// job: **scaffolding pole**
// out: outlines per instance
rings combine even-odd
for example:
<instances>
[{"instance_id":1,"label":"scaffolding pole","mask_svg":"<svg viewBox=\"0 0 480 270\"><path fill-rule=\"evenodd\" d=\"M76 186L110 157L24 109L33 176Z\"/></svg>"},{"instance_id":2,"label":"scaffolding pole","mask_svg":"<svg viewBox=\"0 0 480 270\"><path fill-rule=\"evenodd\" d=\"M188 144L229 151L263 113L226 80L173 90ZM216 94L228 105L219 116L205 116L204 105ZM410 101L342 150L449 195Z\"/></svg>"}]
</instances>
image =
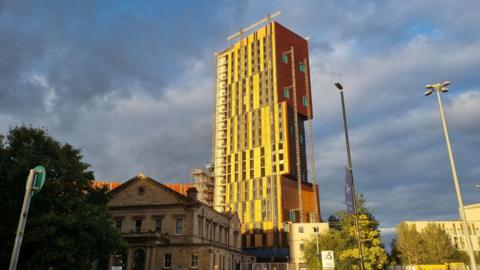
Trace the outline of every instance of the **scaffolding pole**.
<instances>
[{"instance_id":1,"label":"scaffolding pole","mask_svg":"<svg viewBox=\"0 0 480 270\"><path fill-rule=\"evenodd\" d=\"M311 106L312 102L311 101L309 83L309 75L308 62L307 58L304 59L305 73L305 84L307 100L308 104L307 109L307 114L309 118L308 121L308 131L310 155L311 169L312 174L311 174L314 193L315 199L315 222L320 222L320 216L318 204L318 196L317 183L315 171L315 160L313 143L312 136L312 124L313 114Z\"/></svg>"}]
</instances>

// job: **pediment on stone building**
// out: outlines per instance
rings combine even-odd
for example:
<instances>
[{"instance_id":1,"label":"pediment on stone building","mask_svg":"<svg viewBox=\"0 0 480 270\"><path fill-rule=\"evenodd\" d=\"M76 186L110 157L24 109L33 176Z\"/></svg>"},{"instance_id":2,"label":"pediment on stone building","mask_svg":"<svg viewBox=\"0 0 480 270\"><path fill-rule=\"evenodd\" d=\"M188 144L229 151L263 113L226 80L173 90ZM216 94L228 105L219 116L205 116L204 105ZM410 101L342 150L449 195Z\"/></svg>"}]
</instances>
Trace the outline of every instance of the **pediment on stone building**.
<instances>
[{"instance_id":1,"label":"pediment on stone building","mask_svg":"<svg viewBox=\"0 0 480 270\"><path fill-rule=\"evenodd\" d=\"M139 174L116 188L110 192L111 196L112 196L108 204L109 207L121 206L160 205L176 205L180 204L191 205L197 202L171 189L157 181L149 177L142 174Z\"/></svg>"}]
</instances>

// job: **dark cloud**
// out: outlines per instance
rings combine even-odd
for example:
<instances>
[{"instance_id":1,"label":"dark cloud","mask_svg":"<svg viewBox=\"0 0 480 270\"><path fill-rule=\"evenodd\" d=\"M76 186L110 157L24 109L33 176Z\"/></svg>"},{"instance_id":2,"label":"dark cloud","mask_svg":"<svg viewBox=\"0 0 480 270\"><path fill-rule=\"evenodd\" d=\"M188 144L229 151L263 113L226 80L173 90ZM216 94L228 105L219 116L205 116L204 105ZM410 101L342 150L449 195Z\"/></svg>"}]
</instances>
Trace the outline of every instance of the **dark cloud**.
<instances>
[{"instance_id":1,"label":"dark cloud","mask_svg":"<svg viewBox=\"0 0 480 270\"><path fill-rule=\"evenodd\" d=\"M317 160L316 169L321 191L323 218L343 208L343 189L345 157L340 101L333 82L340 81L345 85L355 178L359 192L364 193L386 233L391 235L393 227L402 220L456 218L457 205L436 102L433 97L424 98L423 84L452 79L451 91L443 97L465 203L477 202L480 195L473 185L479 183L480 167L476 162L479 148L480 80L477 74L480 67L479 3L471 0L459 5L449 1L424 1L407 3L403 1L282 1L274 3L257 1L120 3L116 1L49 2L15 1L0 1L0 123L4 131L11 125L23 123L46 127L53 135L80 147L99 179L123 181L140 172L165 181L189 181L189 170L210 160L214 61L213 53L228 46L227 36L272 12L282 10L279 22L310 39L311 68L314 97L314 141Z\"/></svg>"}]
</instances>

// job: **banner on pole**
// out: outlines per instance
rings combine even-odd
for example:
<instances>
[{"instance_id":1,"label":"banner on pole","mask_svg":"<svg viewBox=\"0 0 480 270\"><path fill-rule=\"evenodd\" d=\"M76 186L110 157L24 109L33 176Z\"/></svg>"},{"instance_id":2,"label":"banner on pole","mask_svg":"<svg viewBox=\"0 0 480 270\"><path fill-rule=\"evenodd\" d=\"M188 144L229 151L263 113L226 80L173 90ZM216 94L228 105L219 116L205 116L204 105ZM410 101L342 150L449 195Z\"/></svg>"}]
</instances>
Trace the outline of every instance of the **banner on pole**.
<instances>
[{"instance_id":1,"label":"banner on pole","mask_svg":"<svg viewBox=\"0 0 480 270\"><path fill-rule=\"evenodd\" d=\"M345 168L346 169L345 174L345 200L347 208L347 212L351 214L355 213L354 212L353 193L353 177L351 169Z\"/></svg>"}]
</instances>

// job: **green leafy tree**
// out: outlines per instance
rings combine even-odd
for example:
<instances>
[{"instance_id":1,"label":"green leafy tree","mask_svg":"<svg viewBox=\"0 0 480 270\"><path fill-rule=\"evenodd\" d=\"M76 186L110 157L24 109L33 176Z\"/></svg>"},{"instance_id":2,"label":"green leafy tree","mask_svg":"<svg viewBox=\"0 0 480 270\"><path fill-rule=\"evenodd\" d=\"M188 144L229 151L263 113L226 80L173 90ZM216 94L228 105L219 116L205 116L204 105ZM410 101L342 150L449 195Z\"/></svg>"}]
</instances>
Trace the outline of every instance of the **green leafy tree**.
<instances>
[{"instance_id":1,"label":"green leafy tree","mask_svg":"<svg viewBox=\"0 0 480 270\"><path fill-rule=\"evenodd\" d=\"M409 225L405 223L401 223L397 228L397 240L394 249L401 264L441 264L451 262L466 262L466 254L462 251L457 250L452 244L448 235L438 226L433 223L428 224L421 232L418 233L414 225Z\"/></svg>"},{"instance_id":2,"label":"green leafy tree","mask_svg":"<svg viewBox=\"0 0 480 270\"><path fill-rule=\"evenodd\" d=\"M344 238L340 230L331 229L327 232L318 235L318 251L326 250L330 250L334 252L335 265L337 269L349 269L351 264L350 260L340 260L341 253L351 245L350 239ZM304 253L307 264L309 269L321 269L321 264L317 256L317 240L316 238L306 243Z\"/></svg>"},{"instance_id":3,"label":"green leafy tree","mask_svg":"<svg viewBox=\"0 0 480 270\"><path fill-rule=\"evenodd\" d=\"M384 249L380 236L380 232L378 229L378 221L376 221L370 213L361 213L358 217L358 223L365 269L369 270L372 269L383 269L388 260L387 255ZM357 269L360 261L359 249L356 240L356 231L354 217L353 215L345 215L343 219L342 231L345 236L351 239L354 239L354 245L352 245L347 249L344 250L341 255L341 259L353 261L352 269Z\"/></svg>"},{"instance_id":4,"label":"green leafy tree","mask_svg":"<svg viewBox=\"0 0 480 270\"><path fill-rule=\"evenodd\" d=\"M425 262L423 263L428 263L432 264L441 262L441 263L458 261L462 258L461 254L452 244L449 236L438 226L432 223L429 223L426 228L422 231L421 236L424 247L425 253Z\"/></svg>"},{"instance_id":5,"label":"green leafy tree","mask_svg":"<svg viewBox=\"0 0 480 270\"><path fill-rule=\"evenodd\" d=\"M330 250L334 251L336 268L341 270L354 269L358 269L360 258L356 235L355 216L344 211L337 212L337 217L332 217L328 219L338 221L336 226L332 227L326 234L319 236L319 242L320 250ZM364 197L360 195L356 201L359 214L358 219L359 229L365 268L366 270L381 269L385 266L388 260L387 255L382 244L378 227L378 222L374 217L370 210L366 206ZM312 239L306 244L307 248L305 254L305 258L308 264L312 266L316 265L315 259L316 247L316 239Z\"/></svg>"},{"instance_id":6,"label":"green leafy tree","mask_svg":"<svg viewBox=\"0 0 480 270\"><path fill-rule=\"evenodd\" d=\"M89 170L89 165L81 161L82 157L79 150L68 144L60 144L44 130L25 126L11 128L7 135L0 137L0 191L0 211L3 217L0 227L0 269L7 269L13 247L14 239L24 195L26 179L30 169L38 165L45 166L47 173L47 179L42 190L32 198L24 236L19 258L18 269L91 269L93 263L97 260L105 259L108 255L123 249L125 245L120 235L113 227L106 206L108 199L106 189L96 189L92 187L93 172Z\"/></svg>"},{"instance_id":7,"label":"green leafy tree","mask_svg":"<svg viewBox=\"0 0 480 270\"><path fill-rule=\"evenodd\" d=\"M425 256L423 248L422 238L420 234L413 225L409 225L402 222L396 229L397 236L396 241L392 249L395 253L401 263L405 265L411 265L418 264L423 262Z\"/></svg>"},{"instance_id":8,"label":"green leafy tree","mask_svg":"<svg viewBox=\"0 0 480 270\"><path fill-rule=\"evenodd\" d=\"M396 245L397 240L393 238L390 244L391 252L390 254L387 254L389 263L390 266L394 266L400 264L400 261L398 251L396 248L397 243Z\"/></svg>"}]
</instances>

